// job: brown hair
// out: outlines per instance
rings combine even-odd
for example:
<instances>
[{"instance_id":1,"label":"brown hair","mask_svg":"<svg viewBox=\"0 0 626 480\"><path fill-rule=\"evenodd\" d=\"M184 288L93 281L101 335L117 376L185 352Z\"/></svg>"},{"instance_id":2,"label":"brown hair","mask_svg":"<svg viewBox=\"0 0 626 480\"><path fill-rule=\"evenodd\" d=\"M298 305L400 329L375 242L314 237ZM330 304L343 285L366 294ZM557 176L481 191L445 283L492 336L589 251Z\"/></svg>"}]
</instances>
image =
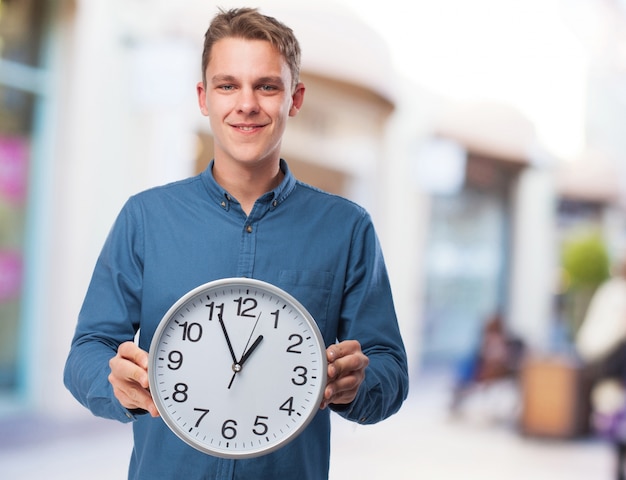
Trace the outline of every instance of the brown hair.
<instances>
[{"instance_id":1,"label":"brown hair","mask_svg":"<svg viewBox=\"0 0 626 480\"><path fill-rule=\"evenodd\" d=\"M211 50L214 44L218 41L225 38L234 37L250 40L262 40L267 41L283 56L289 67L292 75L292 90L296 86L299 80L301 53L299 44L292 30L288 27L274 18L261 14L254 8L240 8L227 10L219 9L219 13L215 16L205 34L204 46L202 56L202 76L203 82L206 86L206 71L210 60Z\"/></svg>"}]
</instances>

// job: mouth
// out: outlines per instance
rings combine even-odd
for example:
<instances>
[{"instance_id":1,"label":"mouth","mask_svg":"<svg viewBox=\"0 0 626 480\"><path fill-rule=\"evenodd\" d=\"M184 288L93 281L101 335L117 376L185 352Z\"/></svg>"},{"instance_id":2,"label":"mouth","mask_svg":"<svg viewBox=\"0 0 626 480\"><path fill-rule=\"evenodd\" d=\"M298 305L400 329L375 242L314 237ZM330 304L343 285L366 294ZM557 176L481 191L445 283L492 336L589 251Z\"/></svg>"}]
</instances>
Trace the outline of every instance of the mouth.
<instances>
[{"instance_id":1,"label":"mouth","mask_svg":"<svg viewBox=\"0 0 626 480\"><path fill-rule=\"evenodd\" d=\"M244 132L252 132L256 130L260 129L264 126L262 125L231 125L233 128L239 131Z\"/></svg>"}]
</instances>

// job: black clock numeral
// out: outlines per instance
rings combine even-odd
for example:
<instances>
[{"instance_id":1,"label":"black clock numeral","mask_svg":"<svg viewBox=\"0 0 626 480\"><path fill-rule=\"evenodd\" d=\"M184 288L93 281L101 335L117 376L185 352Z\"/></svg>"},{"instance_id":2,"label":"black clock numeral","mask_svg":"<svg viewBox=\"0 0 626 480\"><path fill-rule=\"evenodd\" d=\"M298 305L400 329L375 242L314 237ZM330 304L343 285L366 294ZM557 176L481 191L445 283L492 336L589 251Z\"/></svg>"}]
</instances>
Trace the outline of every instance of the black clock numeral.
<instances>
[{"instance_id":1,"label":"black clock numeral","mask_svg":"<svg viewBox=\"0 0 626 480\"><path fill-rule=\"evenodd\" d=\"M168 359L170 363L166 364L170 370L175 370L179 369L182 365L183 361L183 356L181 352L177 350L172 350L168 355Z\"/></svg>"},{"instance_id":2,"label":"black clock numeral","mask_svg":"<svg viewBox=\"0 0 626 480\"><path fill-rule=\"evenodd\" d=\"M257 416L254 424L255 428L251 430L256 434L256 435L261 436L265 435L268 432L269 428L267 424L262 422L261 420L268 420L269 418L270 417L262 416Z\"/></svg>"},{"instance_id":3,"label":"black clock numeral","mask_svg":"<svg viewBox=\"0 0 626 480\"><path fill-rule=\"evenodd\" d=\"M210 309L209 314L209 321L212 321L214 313L216 314L219 319L223 313L224 305L224 303L219 304L215 304L215 302L211 302L211 303L205 305L206 307Z\"/></svg>"},{"instance_id":4,"label":"black clock numeral","mask_svg":"<svg viewBox=\"0 0 626 480\"><path fill-rule=\"evenodd\" d=\"M225 421L222 427L222 435L225 439L230 440L231 440L235 438L237 434L237 429L236 431L235 426L237 426L237 422L234 420L230 419Z\"/></svg>"},{"instance_id":5,"label":"black clock numeral","mask_svg":"<svg viewBox=\"0 0 626 480\"><path fill-rule=\"evenodd\" d=\"M293 343L287 347L286 352L291 353L301 354L303 352L300 350L295 349L295 348L303 343L303 338L301 335L297 334L293 334L289 336L289 340L295 342Z\"/></svg>"},{"instance_id":6,"label":"black clock numeral","mask_svg":"<svg viewBox=\"0 0 626 480\"><path fill-rule=\"evenodd\" d=\"M172 399L177 402L179 403L183 403L187 401L188 397L188 396L187 392L188 388L187 384L183 383L177 383L174 388L175 391L172 395Z\"/></svg>"},{"instance_id":7,"label":"black clock numeral","mask_svg":"<svg viewBox=\"0 0 626 480\"><path fill-rule=\"evenodd\" d=\"M193 410L195 411L202 412L202 413L196 422L194 426L197 428L206 415L208 414L210 410L208 409L194 408Z\"/></svg>"},{"instance_id":8,"label":"black clock numeral","mask_svg":"<svg viewBox=\"0 0 626 480\"><path fill-rule=\"evenodd\" d=\"M249 297L244 299L242 296L237 299L233 300L237 305L237 314L238 316L255 318L257 316L253 313L249 313L253 310L256 309L257 305L256 299ZM244 305L248 305L248 306L244 308Z\"/></svg>"},{"instance_id":9,"label":"black clock numeral","mask_svg":"<svg viewBox=\"0 0 626 480\"><path fill-rule=\"evenodd\" d=\"M298 366L294 367L293 372L297 374L297 378L292 378L291 380L294 385L300 386L305 385L308 381L308 379L306 375L308 372L307 368L303 366ZM300 371L300 373L297 372Z\"/></svg>"},{"instance_id":10,"label":"black clock numeral","mask_svg":"<svg viewBox=\"0 0 626 480\"><path fill-rule=\"evenodd\" d=\"M275 317L274 322L274 329L276 329L278 328L279 314L279 310L277 310L273 312L270 313Z\"/></svg>"},{"instance_id":11,"label":"black clock numeral","mask_svg":"<svg viewBox=\"0 0 626 480\"><path fill-rule=\"evenodd\" d=\"M186 322L178 325L183 328L183 341L189 340L191 342L196 342L200 340L202 336L203 331L202 330L202 326L198 323L190 323Z\"/></svg>"},{"instance_id":12,"label":"black clock numeral","mask_svg":"<svg viewBox=\"0 0 626 480\"><path fill-rule=\"evenodd\" d=\"M293 397L289 397L279 408L279 410L287 412L290 417L295 410L293 407Z\"/></svg>"}]
</instances>

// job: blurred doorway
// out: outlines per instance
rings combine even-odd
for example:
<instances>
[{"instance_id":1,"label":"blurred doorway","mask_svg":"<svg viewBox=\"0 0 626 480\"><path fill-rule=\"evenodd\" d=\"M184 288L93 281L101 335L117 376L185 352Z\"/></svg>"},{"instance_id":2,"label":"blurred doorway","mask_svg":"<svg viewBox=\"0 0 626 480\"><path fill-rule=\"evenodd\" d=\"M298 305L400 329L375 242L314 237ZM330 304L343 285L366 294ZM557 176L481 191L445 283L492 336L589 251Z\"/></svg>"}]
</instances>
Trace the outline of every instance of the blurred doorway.
<instances>
[{"instance_id":1,"label":"blurred doorway","mask_svg":"<svg viewBox=\"0 0 626 480\"><path fill-rule=\"evenodd\" d=\"M469 153L464 187L459 194L446 196L440 195L433 196L424 268L425 282L424 325L422 352L424 365L451 366L472 352L476 345L484 322L497 311L506 317L509 275L511 208L511 189L520 167L508 162Z\"/></svg>"}]
</instances>

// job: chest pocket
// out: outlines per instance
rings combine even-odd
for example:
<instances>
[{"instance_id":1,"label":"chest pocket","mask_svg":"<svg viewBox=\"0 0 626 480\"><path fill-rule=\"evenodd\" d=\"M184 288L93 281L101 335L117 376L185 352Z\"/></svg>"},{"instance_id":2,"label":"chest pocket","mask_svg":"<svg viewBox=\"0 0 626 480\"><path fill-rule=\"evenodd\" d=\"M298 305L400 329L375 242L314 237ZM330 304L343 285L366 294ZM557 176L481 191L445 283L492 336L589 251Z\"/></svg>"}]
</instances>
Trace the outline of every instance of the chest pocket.
<instances>
[{"instance_id":1,"label":"chest pocket","mask_svg":"<svg viewBox=\"0 0 626 480\"><path fill-rule=\"evenodd\" d=\"M334 276L331 272L304 270L281 270L279 276L280 287L282 288L294 297L306 308L316 321L320 330L325 338L327 337L325 330L327 323L328 313L331 296L331 292Z\"/></svg>"}]
</instances>

